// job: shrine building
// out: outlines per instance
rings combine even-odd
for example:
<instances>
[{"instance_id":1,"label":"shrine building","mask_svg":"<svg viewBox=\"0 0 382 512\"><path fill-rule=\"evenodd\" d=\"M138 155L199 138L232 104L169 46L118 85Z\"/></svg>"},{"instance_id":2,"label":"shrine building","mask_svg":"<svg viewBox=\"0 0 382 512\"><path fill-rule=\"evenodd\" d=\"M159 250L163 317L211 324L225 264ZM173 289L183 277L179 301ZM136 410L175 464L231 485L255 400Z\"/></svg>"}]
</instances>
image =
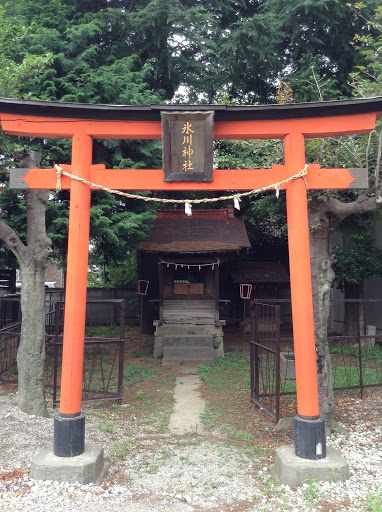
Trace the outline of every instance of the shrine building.
<instances>
[{"instance_id":1,"label":"shrine building","mask_svg":"<svg viewBox=\"0 0 382 512\"><path fill-rule=\"evenodd\" d=\"M219 287L220 271L228 257L250 247L249 241L243 221L234 216L233 206L223 209L194 210L192 216L187 216L183 210L170 210L158 211L156 221L138 253L138 266L139 278L150 281L150 292L142 310L143 314L142 323L149 330L151 325L155 325L154 357L163 357L163 364L174 364L182 362L186 364L214 362L214 355L224 356L223 343L223 328L225 321L220 318L219 307L220 302L227 302L226 298L220 298Z\"/></svg>"}]
</instances>

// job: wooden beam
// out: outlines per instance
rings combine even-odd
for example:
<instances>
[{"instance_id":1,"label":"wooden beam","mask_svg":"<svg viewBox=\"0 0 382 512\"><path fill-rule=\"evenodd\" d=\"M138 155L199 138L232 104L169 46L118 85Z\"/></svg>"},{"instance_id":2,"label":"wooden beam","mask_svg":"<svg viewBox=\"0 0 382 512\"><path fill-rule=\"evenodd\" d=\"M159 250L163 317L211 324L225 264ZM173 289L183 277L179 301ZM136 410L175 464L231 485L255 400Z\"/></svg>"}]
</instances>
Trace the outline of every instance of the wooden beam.
<instances>
[{"instance_id":1,"label":"wooden beam","mask_svg":"<svg viewBox=\"0 0 382 512\"><path fill-rule=\"evenodd\" d=\"M71 192L69 214L69 232L65 302L61 387L60 402L60 414L75 416L80 414L82 387L86 307L87 289L88 257L91 195L89 187L77 181L72 187ZM90 173L92 154L92 139L87 135L82 133L73 137L72 152L72 161L80 176L87 178Z\"/></svg>"},{"instance_id":2,"label":"wooden beam","mask_svg":"<svg viewBox=\"0 0 382 512\"><path fill-rule=\"evenodd\" d=\"M374 129L376 120L376 113L366 113L340 116L308 118L260 120L252 121L216 121L214 129L214 139L282 139L291 132L299 132L306 138L312 138L367 133ZM82 132L98 139L162 139L161 123L157 121L119 121L45 117L0 113L0 117L3 130L9 134L33 137L70 138L76 133Z\"/></svg>"},{"instance_id":3,"label":"wooden beam","mask_svg":"<svg viewBox=\"0 0 382 512\"><path fill-rule=\"evenodd\" d=\"M45 117L27 116L22 116L14 114L0 114L2 129L11 135L25 135L30 137L53 138L71 138L76 133L86 133L94 139L161 139L162 134L160 122L150 121L110 121Z\"/></svg>"},{"instance_id":4,"label":"wooden beam","mask_svg":"<svg viewBox=\"0 0 382 512\"><path fill-rule=\"evenodd\" d=\"M311 419L319 417L319 407L313 311L311 275L309 244L309 232L307 198L306 188L303 179L299 178L291 183L286 195L287 203L287 214L289 261L292 308L293 334L297 395L297 411L300 416ZM300 133L285 139L285 160L295 173L303 166L305 159L304 139Z\"/></svg>"},{"instance_id":5,"label":"wooden beam","mask_svg":"<svg viewBox=\"0 0 382 512\"><path fill-rule=\"evenodd\" d=\"M215 139L282 139L290 133L300 133L306 138L320 138L334 136L368 133L375 128L376 118L376 113L369 113L365 114L358 114L343 116L308 118L256 121L227 121L215 123Z\"/></svg>"},{"instance_id":6,"label":"wooden beam","mask_svg":"<svg viewBox=\"0 0 382 512\"><path fill-rule=\"evenodd\" d=\"M104 165L100 164L92 166L89 181L116 190L123 190L178 191L197 190L228 191L232 190L245 191L262 188L284 180L293 174L285 165L273 165L271 169L254 169L214 170L214 181L209 183L197 182L164 182L162 169L106 169ZM367 188L367 169L349 169L345 168L331 169L321 169L318 164L312 164L308 167L307 182L308 188L313 190L360 188ZM52 190L56 189L57 181L56 171L52 169L11 169L10 189L45 189ZM62 189L70 189L73 179L62 175L61 182ZM64 164L61 166L67 173L76 174L73 166ZM289 184L284 184L281 189L287 189Z\"/></svg>"}]
</instances>

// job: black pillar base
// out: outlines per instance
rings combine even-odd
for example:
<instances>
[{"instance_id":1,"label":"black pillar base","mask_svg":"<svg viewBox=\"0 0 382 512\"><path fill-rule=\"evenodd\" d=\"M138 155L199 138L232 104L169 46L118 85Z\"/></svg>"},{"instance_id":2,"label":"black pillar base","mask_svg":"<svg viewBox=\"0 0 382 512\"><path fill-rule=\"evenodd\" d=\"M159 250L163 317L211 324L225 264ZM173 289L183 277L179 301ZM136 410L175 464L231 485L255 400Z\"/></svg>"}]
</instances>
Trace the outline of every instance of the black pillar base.
<instances>
[{"instance_id":1,"label":"black pillar base","mask_svg":"<svg viewBox=\"0 0 382 512\"><path fill-rule=\"evenodd\" d=\"M72 457L83 454L85 450L85 417L83 414L73 417L60 416L59 414L54 417L54 455L61 457Z\"/></svg>"},{"instance_id":2,"label":"black pillar base","mask_svg":"<svg viewBox=\"0 0 382 512\"><path fill-rule=\"evenodd\" d=\"M326 446L325 423L324 419L322 418L312 420L300 418L299 416L295 416L294 421L295 445L295 454L301 458L315 460L321 459L326 457Z\"/></svg>"}]
</instances>

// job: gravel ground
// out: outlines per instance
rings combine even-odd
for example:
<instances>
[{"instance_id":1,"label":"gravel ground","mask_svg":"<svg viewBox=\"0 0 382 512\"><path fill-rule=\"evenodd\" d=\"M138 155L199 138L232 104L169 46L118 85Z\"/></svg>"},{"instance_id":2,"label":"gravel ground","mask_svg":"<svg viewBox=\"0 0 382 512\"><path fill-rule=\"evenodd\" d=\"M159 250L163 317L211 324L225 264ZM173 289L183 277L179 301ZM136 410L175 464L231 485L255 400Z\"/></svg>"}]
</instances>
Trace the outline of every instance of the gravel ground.
<instances>
[{"instance_id":1,"label":"gravel ground","mask_svg":"<svg viewBox=\"0 0 382 512\"><path fill-rule=\"evenodd\" d=\"M29 466L32 456L46 444L52 442L53 420L29 416L17 410L17 399L1 396L0 401L1 435L0 466L0 511L50 512L83 510L95 512L138 511L163 512L220 511L289 511L294 512L320 510L324 512L382 510L382 508L368 508L367 500L376 500L376 487L382 480L382 430L380 418L380 396L376 396L371 402L349 399L348 420L343 421L349 433L335 435L327 443L338 449L349 461L351 478L345 483L308 482L297 490L274 484L267 469L273 458L273 450L238 443L234 444L216 434L176 436L161 432L148 423L138 423L127 406L108 410L107 416L89 406L84 408L87 424L87 438L105 447L105 458L111 462L109 472L100 486L37 481L29 478Z\"/></svg>"}]
</instances>

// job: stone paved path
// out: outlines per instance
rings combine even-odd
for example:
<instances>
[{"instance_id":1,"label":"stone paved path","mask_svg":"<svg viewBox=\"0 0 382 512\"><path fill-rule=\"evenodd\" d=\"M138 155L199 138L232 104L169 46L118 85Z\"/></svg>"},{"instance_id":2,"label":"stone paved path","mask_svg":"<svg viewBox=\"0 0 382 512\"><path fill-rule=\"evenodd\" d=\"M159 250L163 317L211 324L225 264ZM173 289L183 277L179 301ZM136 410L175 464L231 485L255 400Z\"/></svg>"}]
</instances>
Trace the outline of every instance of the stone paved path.
<instances>
[{"instance_id":1,"label":"stone paved path","mask_svg":"<svg viewBox=\"0 0 382 512\"><path fill-rule=\"evenodd\" d=\"M203 432L203 426L201 422L201 418L205 405L205 400L201 398L199 390L201 383L200 375L196 373L196 369L182 369L182 375L177 376L174 394L175 403L168 427L169 432L174 434L183 435L189 433L197 433L199 434Z\"/></svg>"}]
</instances>

